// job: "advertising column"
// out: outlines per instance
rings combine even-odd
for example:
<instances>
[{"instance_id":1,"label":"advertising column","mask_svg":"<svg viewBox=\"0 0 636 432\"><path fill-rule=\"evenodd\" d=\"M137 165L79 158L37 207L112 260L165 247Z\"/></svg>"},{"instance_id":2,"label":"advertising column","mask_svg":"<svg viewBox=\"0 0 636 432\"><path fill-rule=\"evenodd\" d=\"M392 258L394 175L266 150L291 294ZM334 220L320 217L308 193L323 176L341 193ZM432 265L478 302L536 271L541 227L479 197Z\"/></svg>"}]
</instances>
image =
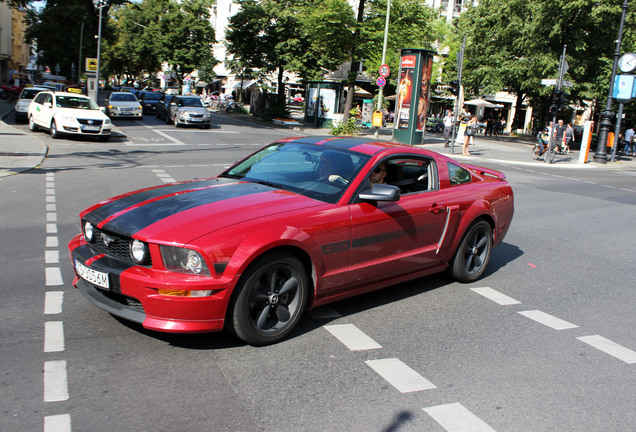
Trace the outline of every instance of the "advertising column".
<instances>
[{"instance_id":1,"label":"advertising column","mask_svg":"<svg viewBox=\"0 0 636 432\"><path fill-rule=\"evenodd\" d=\"M417 145L423 143L423 135L425 130L429 103L430 89L430 80L432 68L433 52L420 49L401 49L398 89L396 101L393 139L404 144Z\"/></svg>"}]
</instances>

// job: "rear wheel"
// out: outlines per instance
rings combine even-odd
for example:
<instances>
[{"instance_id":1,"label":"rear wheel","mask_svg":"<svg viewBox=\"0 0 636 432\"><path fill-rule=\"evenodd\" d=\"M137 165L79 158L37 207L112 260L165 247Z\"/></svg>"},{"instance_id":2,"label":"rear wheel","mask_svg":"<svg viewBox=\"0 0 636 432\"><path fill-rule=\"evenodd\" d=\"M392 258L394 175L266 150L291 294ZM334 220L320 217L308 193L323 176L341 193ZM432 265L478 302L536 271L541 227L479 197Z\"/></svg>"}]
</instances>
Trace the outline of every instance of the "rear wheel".
<instances>
[{"instance_id":1,"label":"rear wheel","mask_svg":"<svg viewBox=\"0 0 636 432\"><path fill-rule=\"evenodd\" d=\"M230 331L236 336L249 344L258 346L271 344L279 341L289 334L301 318L307 304L308 290L308 279L304 268L301 262L291 254L283 253L274 253L259 258L250 266L237 286L235 295L228 308L228 318L226 322Z\"/></svg>"},{"instance_id":2,"label":"rear wheel","mask_svg":"<svg viewBox=\"0 0 636 432\"><path fill-rule=\"evenodd\" d=\"M457 281L464 282L472 282L480 278L488 264L491 252L493 239L492 228L488 222L482 220L473 223L469 228L463 238L457 250L451 266L452 275Z\"/></svg>"},{"instance_id":3,"label":"rear wheel","mask_svg":"<svg viewBox=\"0 0 636 432\"><path fill-rule=\"evenodd\" d=\"M533 159L538 160L541 156L539 151L540 149L539 145L535 145L532 150L532 155Z\"/></svg>"}]
</instances>

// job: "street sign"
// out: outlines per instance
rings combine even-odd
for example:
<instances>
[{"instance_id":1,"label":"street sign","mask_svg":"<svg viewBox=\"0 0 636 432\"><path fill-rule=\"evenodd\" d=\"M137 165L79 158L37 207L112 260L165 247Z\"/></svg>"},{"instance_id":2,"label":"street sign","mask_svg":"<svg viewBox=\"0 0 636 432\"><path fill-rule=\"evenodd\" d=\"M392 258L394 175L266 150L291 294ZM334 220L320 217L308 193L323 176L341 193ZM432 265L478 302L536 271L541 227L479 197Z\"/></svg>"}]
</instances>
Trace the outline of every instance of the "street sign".
<instances>
[{"instance_id":1,"label":"street sign","mask_svg":"<svg viewBox=\"0 0 636 432\"><path fill-rule=\"evenodd\" d=\"M542 79L541 84L544 85L548 86L552 85L556 85L557 80L555 79Z\"/></svg>"},{"instance_id":2,"label":"street sign","mask_svg":"<svg viewBox=\"0 0 636 432\"><path fill-rule=\"evenodd\" d=\"M376 83L379 87L383 87L386 83L386 79L382 77L379 77L376 82Z\"/></svg>"},{"instance_id":3,"label":"street sign","mask_svg":"<svg viewBox=\"0 0 636 432\"><path fill-rule=\"evenodd\" d=\"M86 71L89 72L96 72L97 70L97 59L95 58L86 58Z\"/></svg>"},{"instance_id":4,"label":"street sign","mask_svg":"<svg viewBox=\"0 0 636 432\"><path fill-rule=\"evenodd\" d=\"M379 72L381 77L384 78L388 77L390 73L390 69L388 65L386 64L382 64L379 70Z\"/></svg>"}]
</instances>

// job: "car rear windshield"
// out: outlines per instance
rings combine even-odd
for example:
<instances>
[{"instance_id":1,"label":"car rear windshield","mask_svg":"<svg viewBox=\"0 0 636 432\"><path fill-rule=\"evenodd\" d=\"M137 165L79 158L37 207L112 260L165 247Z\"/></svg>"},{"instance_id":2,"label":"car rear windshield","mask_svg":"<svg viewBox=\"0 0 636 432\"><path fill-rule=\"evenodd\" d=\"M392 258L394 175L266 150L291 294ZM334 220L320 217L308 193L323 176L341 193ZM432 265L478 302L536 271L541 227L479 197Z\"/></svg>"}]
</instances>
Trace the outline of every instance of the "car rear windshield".
<instances>
[{"instance_id":1,"label":"car rear windshield","mask_svg":"<svg viewBox=\"0 0 636 432\"><path fill-rule=\"evenodd\" d=\"M328 203L336 203L349 185L369 159L368 155L325 146L297 143L275 143L262 149L225 171L220 177L225 177L250 181L293 192Z\"/></svg>"}]
</instances>

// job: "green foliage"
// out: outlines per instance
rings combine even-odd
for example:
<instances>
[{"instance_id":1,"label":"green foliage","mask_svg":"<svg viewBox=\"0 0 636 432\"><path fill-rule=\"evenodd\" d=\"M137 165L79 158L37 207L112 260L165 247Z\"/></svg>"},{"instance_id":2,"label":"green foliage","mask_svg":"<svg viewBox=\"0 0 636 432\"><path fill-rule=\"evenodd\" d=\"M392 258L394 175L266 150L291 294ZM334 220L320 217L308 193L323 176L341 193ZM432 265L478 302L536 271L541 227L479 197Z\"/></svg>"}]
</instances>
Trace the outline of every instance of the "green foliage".
<instances>
[{"instance_id":1,"label":"green foliage","mask_svg":"<svg viewBox=\"0 0 636 432\"><path fill-rule=\"evenodd\" d=\"M351 109L349 117L346 122L342 123L334 122L331 129L330 128L329 134L337 136L345 135L348 136L354 136L359 134L361 128L357 125L356 118L360 111L358 107Z\"/></svg>"}]
</instances>

